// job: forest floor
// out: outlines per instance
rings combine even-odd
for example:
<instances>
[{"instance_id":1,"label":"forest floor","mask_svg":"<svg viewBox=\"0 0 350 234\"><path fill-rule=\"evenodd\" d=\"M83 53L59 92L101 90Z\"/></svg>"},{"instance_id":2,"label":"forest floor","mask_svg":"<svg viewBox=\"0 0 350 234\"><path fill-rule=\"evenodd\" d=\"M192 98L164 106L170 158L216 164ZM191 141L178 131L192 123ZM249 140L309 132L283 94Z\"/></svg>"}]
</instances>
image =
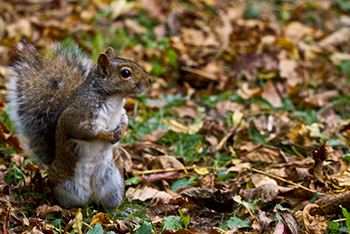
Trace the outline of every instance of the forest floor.
<instances>
[{"instance_id":1,"label":"forest floor","mask_svg":"<svg viewBox=\"0 0 350 234\"><path fill-rule=\"evenodd\" d=\"M86 1L52 0L0 1L0 51L1 111L0 134L1 143L0 170L0 233L146 233L183 234L206 233L348 233L350 228L350 167L350 3L346 0L301 0L297 1L249 0L164 0L141 0L137 1L115 0L96 0ZM155 79L150 89L141 97L127 100L126 107L129 118L129 127L120 147L124 160L126 194L122 204L112 211L96 206L73 208L59 206L48 183L45 167L35 164L19 142L8 115L5 84L11 65L20 57L13 50L23 37L41 50L55 42L77 43L95 62L99 53L111 45L120 57L131 59L143 66Z\"/></svg>"}]
</instances>

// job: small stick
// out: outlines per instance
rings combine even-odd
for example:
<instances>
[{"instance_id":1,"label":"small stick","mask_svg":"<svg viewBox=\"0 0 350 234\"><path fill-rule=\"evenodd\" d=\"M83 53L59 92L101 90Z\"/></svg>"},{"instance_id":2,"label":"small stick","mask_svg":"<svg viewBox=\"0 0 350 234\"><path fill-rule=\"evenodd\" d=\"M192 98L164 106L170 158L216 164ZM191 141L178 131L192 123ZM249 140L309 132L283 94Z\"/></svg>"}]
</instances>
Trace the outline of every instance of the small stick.
<instances>
[{"instance_id":1,"label":"small stick","mask_svg":"<svg viewBox=\"0 0 350 234\"><path fill-rule=\"evenodd\" d=\"M157 169L142 171L137 172L133 172L133 175L149 174L156 173L168 172L175 171L181 171L197 169L205 168L207 169L223 171L227 171L229 169L222 168L210 167L206 167L190 166L191 167L174 168Z\"/></svg>"},{"instance_id":2,"label":"small stick","mask_svg":"<svg viewBox=\"0 0 350 234\"><path fill-rule=\"evenodd\" d=\"M298 187L305 190L313 193L317 193L321 195L325 195L324 194L308 188L304 186L298 184L291 181L285 180L285 179L278 176L267 173L268 172L261 171L257 169L251 168L247 168L247 170L248 170L262 174L278 180L285 182Z\"/></svg>"}]
</instances>

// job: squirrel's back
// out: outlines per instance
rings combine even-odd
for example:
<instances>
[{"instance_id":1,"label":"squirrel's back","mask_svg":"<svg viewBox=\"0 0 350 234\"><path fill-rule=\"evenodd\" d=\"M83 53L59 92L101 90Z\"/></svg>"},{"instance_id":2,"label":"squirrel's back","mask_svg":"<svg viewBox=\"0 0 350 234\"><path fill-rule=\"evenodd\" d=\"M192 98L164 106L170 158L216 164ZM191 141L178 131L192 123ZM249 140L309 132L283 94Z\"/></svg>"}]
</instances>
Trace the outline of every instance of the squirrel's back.
<instances>
[{"instance_id":1,"label":"squirrel's back","mask_svg":"<svg viewBox=\"0 0 350 234\"><path fill-rule=\"evenodd\" d=\"M38 52L32 45L26 44L24 50L21 50L20 59L11 69L7 85L9 92L8 99L10 107L10 117L16 121L16 129L20 135L29 139L29 147L32 151L40 160L43 164L50 164L54 158L55 148L55 131L58 118L65 102L70 95L83 81L94 64L85 57L77 46L53 46L43 55Z\"/></svg>"}]
</instances>

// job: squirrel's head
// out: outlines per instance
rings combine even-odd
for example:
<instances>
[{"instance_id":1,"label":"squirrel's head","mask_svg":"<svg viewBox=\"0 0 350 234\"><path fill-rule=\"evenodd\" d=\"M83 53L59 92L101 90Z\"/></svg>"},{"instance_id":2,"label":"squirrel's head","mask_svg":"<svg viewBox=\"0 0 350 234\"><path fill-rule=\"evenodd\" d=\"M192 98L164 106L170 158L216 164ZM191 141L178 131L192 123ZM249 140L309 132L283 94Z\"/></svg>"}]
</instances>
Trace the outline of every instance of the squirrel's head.
<instances>
[{"instance_id":1,"label":"squirrel's head","mask_svg":"<svg viewBox=\"0 0 350 234\"><path fill-rule=\"evenodd\" d=\"M104 88L105 91L112 94L120 94L124 96L132 96L139 95L145 90L149 87L153 80L153 77L148 73L140 66L136 63L130 60L116 57L113 48L109 47L108 46L107 50L99 55L97 63L97 73L100 79L103 80Z\"/></svg>"}]
</instances>

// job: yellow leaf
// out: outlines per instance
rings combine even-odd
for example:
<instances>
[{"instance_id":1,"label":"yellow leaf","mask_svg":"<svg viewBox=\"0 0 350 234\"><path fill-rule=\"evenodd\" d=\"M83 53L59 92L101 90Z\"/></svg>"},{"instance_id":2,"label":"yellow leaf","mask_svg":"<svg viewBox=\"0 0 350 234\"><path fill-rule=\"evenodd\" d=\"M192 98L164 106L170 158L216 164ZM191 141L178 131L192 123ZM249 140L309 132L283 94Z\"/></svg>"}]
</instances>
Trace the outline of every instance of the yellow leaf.
<instances>
[{"instance_id":1,"label":"yellow leaf","mask_svg":"<svg viewBox=\"0 0 350 234\"><path fill-rule=\"evenodd\" d=\"M130 10L136 6L136 3L132 2L129 2L125 0L117 0L110 3L111 13L111 17L112 19L116 19L117 17Z\"/></svg>"},{"instance_id":2,"label":"yellow leaf","mask_svg":"<svg viewBox=\"0 0 350 234\"><path fill-rule=\"evenodd\" d=\"M277 76L277 72L275 71L271 72L265 73L259 73L259 78L264 79L271 79Z\"/></svg>"},{"instance_id":3,"label":"yellow leaf","mask_svg":"<svg viewBox=\"0 0 350 234\"><path fill-rule=\"evenodd\" d=\"M229 150L234 158L238 156L237 155L235 151L232 146L229 146Z\"/></svg>"},{"instance_id":4,"label":"yellow leaf","mask_svg":"<svg viewBox=\"0 0 350 234\"><path fill-rule=\"evenodd\" d=\"M186 126L179 122L175 120L167 120L164 122L168 124L169 126L170 124L170 129L175 132L180 132L190 134L194 134L198 132L202 127L203 125L203 121L200 122L196 124Z\"/></svg>"},{"instance_id":5,"label":"yellow leaf","mask_svg":"<svg viewBox=\"0 0 350 234\"><path fill-rule=\"evenodd\" d=\"M194 171L199 175L205 175L209 174L209 170L207 168L203 167L194 167Z\"/></svg>"},{"instance_id":6,"label":"yellow leaf","mask_svg":"<svg viewBox=\"0 0 350 234\"><path fill-rule=\"evenodd\" d=\"M98 223L104 226L108 225L110 222L110 220L108 214L101 212L97 214L93 216L93 217L90 223L90 226L92 226Z\"/></svg>"},{"instance_id":7,"label":"yellow leaf","mask_svg":"<svg viewBox=\"0 0 350 234\"><path fill-rule=\"evenodd\" d=\"M203 152L203 146L201 141L199 141L196 146L195 148L196 152L201 153Z\"/></svg>"},{"instance_id":8,"label":"yellow leaf","mask_svg":"<svg viewBox=\"0 0 350 234\"><path fill-rule=\"evenodd\" d=\"M83 234L82 233L82 228L83 220L83 216L81 212L81 211L80 207L74 219L75 223L73 225L73 229L75 233Z\"/></svg>"},{"instance_id":9,"label":"yellow leaf","mask_svg":"<svg viewBox=\"0 0 350 234\"><path fill-rule=\"evenodd\" d=\"M236 110L233 114L232 116L233 126L237 126L241 123L243 115L243 113L238 110Z\"/></svg>"},{"instance_id":10,"label":"yellow leaf","mask_svg":"<svg viewBox=\"0 0 350 234\"><path fill-rule=\"evenodd\" d=\"M294 43L286 38L287 37L281 37L277 39L275 43L278 46L280 46L290 53L293 57L294 59L298 59L299 58L299 54L297 49Z\"/></svg>"}]
</instances>

